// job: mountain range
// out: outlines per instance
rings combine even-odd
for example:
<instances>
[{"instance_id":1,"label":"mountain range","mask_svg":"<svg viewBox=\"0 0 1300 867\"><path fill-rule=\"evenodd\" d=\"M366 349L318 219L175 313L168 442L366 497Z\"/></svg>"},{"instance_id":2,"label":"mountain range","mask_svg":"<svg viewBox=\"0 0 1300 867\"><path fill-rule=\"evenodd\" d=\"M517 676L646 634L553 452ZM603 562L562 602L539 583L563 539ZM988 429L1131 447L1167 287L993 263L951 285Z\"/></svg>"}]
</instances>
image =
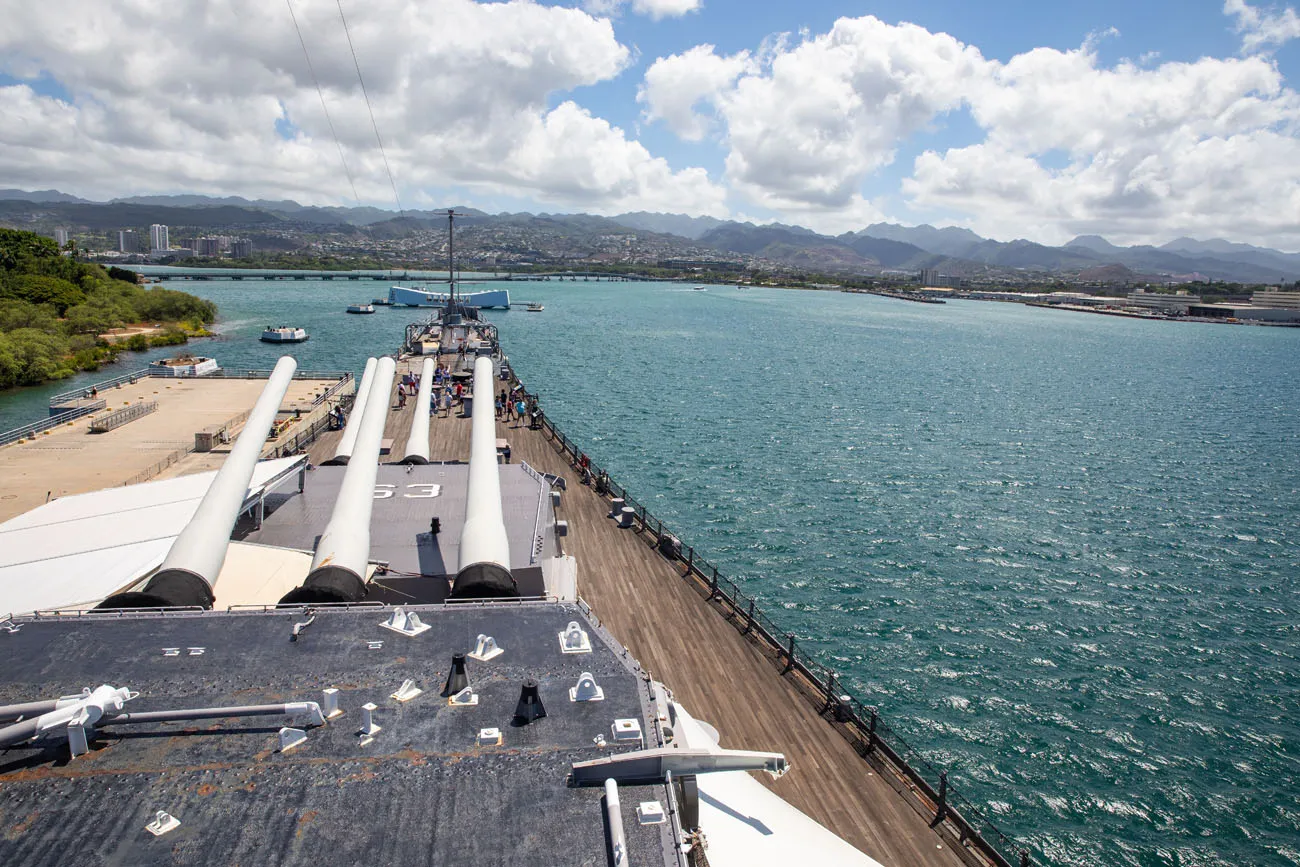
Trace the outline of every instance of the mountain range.
<instances>
[{"instance_id":1,"label":"mountain range","mask_svg":"<svg viewBox=\"0 0 1300 867\"><path fill-rule=\"evenodd\" d=\"M1097 235L1082 235L1057 248L1025 240L1000 243L961 227L905 226L880 222L840 236L821 235L806 228L775 223L764 225L674 214L637 212L608 217L554 214L492 214L459 207L475 224L524 225L540 221L550 228L567 224L584 232L617 232L622 228L653 235L671 245L671 238L681 239L683 251L695 253L702 247L791 268L862 273L932 269L948 276L972 279L1028 279L1056 275L1083 280L1126 282L1208 279L1250 283L1282 283L1300 279L1300 255L1221 239L1178 238L1160 246L1118 246ZM198 228L292 224L361 228L390 237L412 229L438 227L445 218L441 210L406 211L400 216L377 207L308 207L293 201L191 195L130 197L97 203L54 190L32 191L5 189L0 190L0 219L16 225L33 219L31 211L94 231L161 222Z\"/></svg>"}]
</instances>

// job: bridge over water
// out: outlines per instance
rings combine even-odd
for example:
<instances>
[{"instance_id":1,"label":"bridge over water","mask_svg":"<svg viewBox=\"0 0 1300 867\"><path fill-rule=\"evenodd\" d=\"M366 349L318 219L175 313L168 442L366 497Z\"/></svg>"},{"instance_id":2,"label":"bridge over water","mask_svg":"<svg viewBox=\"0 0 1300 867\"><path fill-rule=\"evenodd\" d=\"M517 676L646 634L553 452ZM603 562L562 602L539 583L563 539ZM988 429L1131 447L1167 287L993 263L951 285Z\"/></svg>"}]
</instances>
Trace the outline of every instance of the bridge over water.
<instances>
[{"instance_id":1,"label":"bridge over water","mask_svg":"<svg viewBox=\"0 0 1300 867\"><path fill-rule=\"evenodd\" d=\"M212 281L216 280L317 281L421 282L447 282L446 272L375 270L340 271L322 270L207 268L160 267L135 268L147 277L174 280ZM463 273L459 277L465 283L528 281L586 281L641 282L657 279L641 275L619 274L579 271L559 271L553 272L519 274Z\"/></svg>"}]
</instances>

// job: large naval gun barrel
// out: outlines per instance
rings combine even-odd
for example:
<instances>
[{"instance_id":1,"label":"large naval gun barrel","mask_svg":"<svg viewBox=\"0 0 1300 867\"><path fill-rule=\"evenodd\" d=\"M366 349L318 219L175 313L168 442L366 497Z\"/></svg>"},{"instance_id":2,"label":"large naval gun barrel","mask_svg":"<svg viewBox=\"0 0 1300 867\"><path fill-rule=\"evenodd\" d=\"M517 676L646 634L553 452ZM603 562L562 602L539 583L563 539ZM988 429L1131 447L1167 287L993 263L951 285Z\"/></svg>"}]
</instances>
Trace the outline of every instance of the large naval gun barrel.
<instances>
[{"instance_id":1,"label":"large naval gun barrel","mask_svg":"<svg viewBox=\"0 0 1300 867\"><path fill-rule=\"evenodd\" d=\"M263 447L297 367L297 362L288 355L280 358L238 438L189 522L174 542L159 569L142 590L108 597L99 608L114 608L200 606L210 609L216 599L213 590L224 562L231 536Z\"/></svg>"},{"instance_id":2,"label":"large naval gun barrel","mask_svg":"<svg viewBox=\"0 0 1300 867\"><path fill-rule=\"evenodd\" d=\"M466 505L466 519L461 532L459 550L459 568L453 584L451 598L469 599L515 597L519 595L516 583L509 569L509 545L503 514L499 470L497 462L495 425L493 363L490 357L482 356L475 360L474 371L471 444Z\"/></svg>"},{"instance_id":3,"label":"large naval gun barrel","mask_svg":"<svg viewBox=\"0 0 1300 867\"><path fill-rule=\"evenodd\" d=\"M354 449L373 383L378 359L371 357L367 361L353 404L353 409L347 420L333 458L323 463L329 465L346 465L349 461Z\"/></svg>"},{"instance_id":4,"label":"large naval gun barrel","mask_svg":"<svg viewBox=\"0 0 1300 867\"><path fill-rule=\"evenodd\" d=\"M370 525L379 457L395 370L394 360L386 357L378 359L352 456L344 475L331 517L317 544L310 571L303 585L293 590L282 599L282 603L309 603L352 602L360 600L365 594L365 579L370 551Z\"/></svg>"},{"instance_id":5,"label":"large naval gun barrel","mask_svg":"<svg viewBox=\"0 0 1300 867\"><path fill-rule=\"evenodd\" d=\"M405 464L427 464L430 456L429 430L434 362L433 358L426 358L423 363L418 394L406 448L406 453L401 462Z\"/></svg>"}]
</instances>

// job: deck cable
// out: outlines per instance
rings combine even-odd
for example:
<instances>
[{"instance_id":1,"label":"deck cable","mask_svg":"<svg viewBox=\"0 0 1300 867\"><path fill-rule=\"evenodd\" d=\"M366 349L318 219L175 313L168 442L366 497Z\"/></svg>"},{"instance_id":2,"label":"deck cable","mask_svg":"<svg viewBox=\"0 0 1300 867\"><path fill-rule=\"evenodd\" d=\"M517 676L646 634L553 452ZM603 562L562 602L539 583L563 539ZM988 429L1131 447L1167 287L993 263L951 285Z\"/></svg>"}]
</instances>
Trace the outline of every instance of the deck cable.
<instances>
[{"instance_id":1,"label":"deck cable","mask_svg":"<svg viewBox=\"0 0 1300 867\"><path fill-rule=\"evenodd\" d=\"M351 37L341 0L336 0L340 17L344 31L352 56L363 96L369 115L384 165L394 195L394 199L400 216L404 216L395 180L386 153L382 139L364 81L357 53Z\"/></svg>"},{"instance_id":2,"label":"deck cable","mask_svg":"<svg viewBox=\"0 0 1300 867\"><path fill-rule=\"evenodd\" d=\"M323 92L311 61L309 53L292 5L291 0L285 0L287 6L302 48L308 69L317 91L328 127L335 142L345 174L349 182L354 198L360 207L361 203L352 174L347 164L342 145L329 114Z\"/></svg>"}]
</instances>

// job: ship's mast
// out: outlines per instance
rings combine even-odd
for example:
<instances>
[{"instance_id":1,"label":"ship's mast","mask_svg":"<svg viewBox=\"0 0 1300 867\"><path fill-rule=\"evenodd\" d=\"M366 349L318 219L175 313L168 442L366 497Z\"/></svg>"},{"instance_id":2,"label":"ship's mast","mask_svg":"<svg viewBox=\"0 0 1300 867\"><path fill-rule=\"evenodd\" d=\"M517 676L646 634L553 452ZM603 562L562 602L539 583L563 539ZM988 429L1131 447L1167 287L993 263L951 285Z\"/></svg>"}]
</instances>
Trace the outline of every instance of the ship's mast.
<instances>
[{"instance_id":1,"label":"ship's mast","mask_svg":"<svg viewBox=\"0 0 1300 867\"><path fill-rule=\"evenodd\" d=\"M456 303L456 289L454 259L454 218L458 216L469 216L466 214L454 212L454 209L448 209L447 213L449 229L448 264L449 274L449 292L448 305Z\"/></svg>"}]
</instances>

